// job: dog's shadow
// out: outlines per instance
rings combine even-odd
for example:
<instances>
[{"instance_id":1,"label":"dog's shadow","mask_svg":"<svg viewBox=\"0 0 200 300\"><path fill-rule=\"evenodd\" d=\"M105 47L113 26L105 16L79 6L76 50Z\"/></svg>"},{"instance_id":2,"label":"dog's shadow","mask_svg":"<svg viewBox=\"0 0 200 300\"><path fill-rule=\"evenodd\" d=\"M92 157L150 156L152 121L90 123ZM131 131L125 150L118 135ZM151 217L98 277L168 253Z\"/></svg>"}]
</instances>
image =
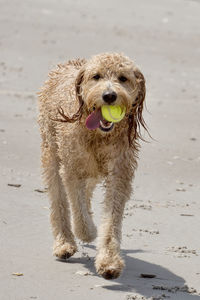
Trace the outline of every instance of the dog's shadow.
<instances>
[{"instance_id":1,"label":"dog's shadow","mask_svg":"<svg viewBox=\"0 0 200 300\"><path fill-rule=\"evenodd\" d=\"M174 293L172 289L171 293L164 289L167 287L182 287L187 284L184 279L165 268L159 265L147 262L140 259L137 259L131 256L139 252L145 252L137 248L137 250L122 250L122 255L125 261L126 266L124 271L122 275L118 278L114 280L109 281L105 280L105 285L101 285L101 287L108 290L125 292L129 292L131 295L131 292L139 294L146 297L159 296L164 294L163 298L156 298L159 299L167 298L173 299L190 300L200 300L200 296L184 292L179 291ZM73 257L66 261L65 262L73 264L74 263L80 263L84 265L94 276L98 276L95 269L94 264L94 257L90 257L85 255L80 258ZM140 274L151 274L157 276L154 278L142 278ZM92 245L84 244L81 249L87 248L91 249L96 250L96 247Z\"/></svg>"}]
</instances>

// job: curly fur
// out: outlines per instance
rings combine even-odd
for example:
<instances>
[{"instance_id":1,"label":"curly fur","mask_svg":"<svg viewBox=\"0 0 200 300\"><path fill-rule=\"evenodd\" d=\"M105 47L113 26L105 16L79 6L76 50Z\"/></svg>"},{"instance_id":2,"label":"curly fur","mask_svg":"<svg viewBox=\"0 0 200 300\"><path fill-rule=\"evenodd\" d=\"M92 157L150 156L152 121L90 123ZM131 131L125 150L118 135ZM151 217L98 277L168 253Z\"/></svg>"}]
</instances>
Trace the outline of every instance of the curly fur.
<instances>
[{"instance_id":1,"label":"curly fur","mask_svg":"<svg viewBox=\"0 0 200 300\"><path fill-rule=\"evenodd\" d=\"M140 131L140 125L145 126L142 114L145 91L145 81L143 75L131 60L122 54L112 53L98 54L87 61L80 59L69 61L65 64L59 65L55 71L50 72L48 80L39 94L39 122L42 140L42 162L44 173L44 180L48 187L48 192L51 204L51 219L53 234L55 239L54 254L61 258L68 258L77 251L75 236L85 242L90 242L96 238L96 228L93 222L90 201L95 187L98 182L104 180L105 186L104 212L101 225L98 234L98 249L95 263L97 272L107 279L115 278L119 276L124 266L123 260L120 256L121 227L124 208L126 201L130 198L132 181L137 164L137 158L139 147L138 140L141 136ZM102 96L103 92L112 89L117 93L116 104L125 105L126 109L126 115L123 120L116 124L110 132L104 132L99 129L88 130L85 125L85 120L92 110L100 108L104 103ZM127 76L127 82L119 82L119 76ZM102 77L98 81L93 78L97 72ZM72 212L73 226L72 231L70 211Z\"/></svg>"}]
</instances>

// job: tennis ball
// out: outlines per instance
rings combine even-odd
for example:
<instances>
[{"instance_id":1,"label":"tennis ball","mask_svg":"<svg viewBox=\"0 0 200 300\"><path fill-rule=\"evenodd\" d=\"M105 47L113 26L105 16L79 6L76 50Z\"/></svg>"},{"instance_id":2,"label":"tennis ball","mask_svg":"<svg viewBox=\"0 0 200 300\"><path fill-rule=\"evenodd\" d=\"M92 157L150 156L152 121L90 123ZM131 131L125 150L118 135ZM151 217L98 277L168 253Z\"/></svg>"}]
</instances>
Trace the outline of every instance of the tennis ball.
<instances>
[{"instance_id":1,"label":"tennis ball","mask_svg":"<svg viewBox=\"0 0 200 300\"><path fill-rule=\"evenodd\" d=\"M126 109L124 106L116 105L104 105L101 107L101 111L103 118L109 122L111 122L115 123L119 122L123 119L125 115Z\"/></svg>"}]
</instances>

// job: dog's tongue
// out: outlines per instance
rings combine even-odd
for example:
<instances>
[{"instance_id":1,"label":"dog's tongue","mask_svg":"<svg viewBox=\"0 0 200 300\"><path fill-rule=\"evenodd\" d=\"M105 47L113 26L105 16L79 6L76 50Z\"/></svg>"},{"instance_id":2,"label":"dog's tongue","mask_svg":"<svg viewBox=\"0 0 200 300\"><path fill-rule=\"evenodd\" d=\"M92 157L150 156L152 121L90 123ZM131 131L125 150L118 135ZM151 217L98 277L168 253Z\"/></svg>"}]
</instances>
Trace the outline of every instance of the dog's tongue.
<instances>
[{"instance_id":1,"label":"dog's tongue","mask_svg":"<svg viewBox=\"0 0 200 300\"><path fill-rule=\"evenodd\" d=\"M93 130L97 128L99 128L100 124L100 120L102 119L101 109L99 109L94 111L87 117L86 122L86 127L91 130Z\"/></svg>"}]
</instances>

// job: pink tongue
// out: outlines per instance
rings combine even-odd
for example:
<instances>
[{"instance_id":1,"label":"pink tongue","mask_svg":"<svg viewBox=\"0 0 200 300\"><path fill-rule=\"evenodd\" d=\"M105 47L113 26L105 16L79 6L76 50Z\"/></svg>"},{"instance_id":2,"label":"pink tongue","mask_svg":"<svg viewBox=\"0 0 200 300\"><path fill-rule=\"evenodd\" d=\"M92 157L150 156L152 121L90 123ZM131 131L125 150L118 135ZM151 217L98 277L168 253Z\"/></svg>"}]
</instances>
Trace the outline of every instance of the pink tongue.
<instances>
[{"instance_id":1,"label":"pink tongue","mask_svg":"<svg viewBox=\"0 0 200 300\"><path fill-rule=\"evenodd\" d=\"M97 110L96 110L89 115L86 120L86 127L91 130L93 130L97 128L99 128L100 124L100 121L102 118L101 110L99 109Z\"/></svg>"}]
</instances>

